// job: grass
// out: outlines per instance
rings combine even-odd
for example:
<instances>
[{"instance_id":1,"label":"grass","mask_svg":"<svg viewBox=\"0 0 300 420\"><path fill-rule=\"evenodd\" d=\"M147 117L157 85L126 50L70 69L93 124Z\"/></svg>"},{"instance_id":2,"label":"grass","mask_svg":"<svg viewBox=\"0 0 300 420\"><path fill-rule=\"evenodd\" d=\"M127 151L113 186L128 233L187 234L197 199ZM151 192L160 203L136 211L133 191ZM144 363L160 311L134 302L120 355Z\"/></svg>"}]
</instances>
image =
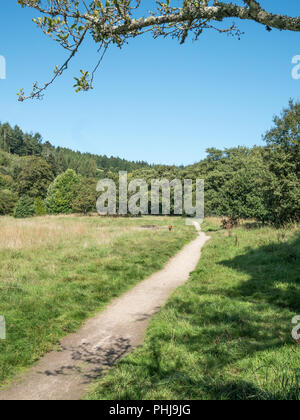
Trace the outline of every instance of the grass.
<instances>
[{"instance_id":1,"label":"grass","mask_svg":"<svg viewBox=\"0 0 300 420\"><path fill-rule=\"evenodd\" d=\"M213 237L205 248L199 265L187 283L176 291L166 305L150 324L144 345L116 365L100 382L93 386L86 399L93 400L109 399L126 400L146 399L155 400L177 399L224 400L300 400L300 348L291 336L293 316L300 315L300 240L299 229L295 227L277 230L252 223L245 224L230 232L219 229L220 219L207 219L203 228Z\"/></svg>"},{"instance_id":2,"label":"grass","mask_svg":"<svg viewBox=\"0 0 300 420\"><path fill-rule=\"evenodd\" d=\"M121 294L147 276L161 268L167 260L195 236L193 228L185 226L180 219L161 217L129 219L66 216L62 217L48 217L25 220L16 220L5 217L0 219L0 314L6 318L7 330L7 339L0 342L0 385L5 385L17 373L29 367L54 346L64 336L77 330L87 318L103 309L111 299ZM143 225L157 225L160 229L144 229ZM170 223L175 227L171 233L167 228Z\"/></svg>"}]
</instances>

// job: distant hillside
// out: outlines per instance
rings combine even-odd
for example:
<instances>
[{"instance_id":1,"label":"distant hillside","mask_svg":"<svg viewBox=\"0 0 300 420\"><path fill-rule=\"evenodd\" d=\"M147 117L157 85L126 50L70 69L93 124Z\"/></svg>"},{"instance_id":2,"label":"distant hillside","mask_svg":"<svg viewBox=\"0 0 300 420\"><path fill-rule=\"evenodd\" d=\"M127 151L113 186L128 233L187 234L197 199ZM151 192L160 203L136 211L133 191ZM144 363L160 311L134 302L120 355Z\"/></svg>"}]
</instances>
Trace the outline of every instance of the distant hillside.
<instances>
[{"instance_id":1,"label":"distant hillside","mask_svg":"<svg viewBox=\"0 0 300 420\"><path fill-rule=\"evenodd\" d=\"M186 166L149 165L145 162L132 162L119 158L76 152L66 148L55 147L48 142L43 142L39 134L26 134L17 126L13 128L8 124L0 124L0 215L11 214L20 209L18 218L33 214L32 201L36 207L35 214L81 212L85 213L95 209L97 181L101 178L111 178L118 184L118 172L125 169L129 174L129 179L145 179L150 187L152 179L205 180L205 214L220 216L227 216L234 225L240 218L254 218L265 223L269 222L279 225L300 220L300 104L291 101L288 108L284 109L280 117L274 117L274 125L264 136L266 143L265 147L238 147L222 150L212 148L207 150L207 157L194 165ZM149 194L148 208L151 208L151 194ZM23 213L27 204L27 214Z\"/></svg>"},{"instance_id":2,"label":"distant hillside","mask_svg":"<svg viewBox=\"0 0 300 420\"><path fill-rule=\"evenodd\" d=\"M142 161L137 162L129 161L116 157L108 157L105 155L98 155L87 153L83 153L66 148L55 147L49 142L43 142L42 136L38 133L34 134L30 133L24 133L18 126L12 127L7 123L3 124L0 123L0 150L8 153L12 155L23 156L37 156L42 158L50 165L54 175L62 173L67 169L73 169L78 173L86 177L94 177L111 172L115 173L121 170L131 172L138 169L150 167L150 165Z\"/></svg>"}]
</instances>

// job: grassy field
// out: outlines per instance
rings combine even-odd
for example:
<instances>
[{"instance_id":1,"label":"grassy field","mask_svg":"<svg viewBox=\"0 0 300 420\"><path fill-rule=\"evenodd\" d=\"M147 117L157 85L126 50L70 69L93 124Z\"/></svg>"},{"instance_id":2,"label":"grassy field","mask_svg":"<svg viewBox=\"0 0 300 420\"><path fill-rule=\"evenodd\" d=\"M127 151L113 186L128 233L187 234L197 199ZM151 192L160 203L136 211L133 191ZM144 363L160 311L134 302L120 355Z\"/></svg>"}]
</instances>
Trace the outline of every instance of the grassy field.
<instances>
[{"instance_id":1,"label":"grassy field","mask_svg":"<svg viewBox=\"0 0 300 420\"><path fill-rule=\"evenodd\" d=\"M111 370L105 378L92 389L86 399L215 399L219 400L242 399L256 400L271 399L300 399L300 348L291 336L293 316L300 315L300 237L298 227L277 230L248 223L230 232L219 229L220 219L208 219L204 224L204 229L213 237L204 250L202 259L188 282L174 293L167 304L150 324L145 343Z\"/></svg>"},{"instance_id":2,"label":"grassy field","mask_svg":"<svg viewBox=\"0 0 300 420\"><path fill-rule=\"evenodd\" d=\"M120 295L145 277L162 268L165 262L196 235L194 228L185 226L180 218L153 217L132 219L123 218L77 217L73 216L57 217L50 216L25 220L18 220L0 217L0 314L6 318L7 328L7 339L0 342L0 385L4 384L18 372L28 367L48 351L64 336L78 329L84 320L101 310L113 298ZM160 229L149 229L144 226L155 225ZM171 233L167 228L170 223L175 227Z\"/></svg>"}]
</instances>

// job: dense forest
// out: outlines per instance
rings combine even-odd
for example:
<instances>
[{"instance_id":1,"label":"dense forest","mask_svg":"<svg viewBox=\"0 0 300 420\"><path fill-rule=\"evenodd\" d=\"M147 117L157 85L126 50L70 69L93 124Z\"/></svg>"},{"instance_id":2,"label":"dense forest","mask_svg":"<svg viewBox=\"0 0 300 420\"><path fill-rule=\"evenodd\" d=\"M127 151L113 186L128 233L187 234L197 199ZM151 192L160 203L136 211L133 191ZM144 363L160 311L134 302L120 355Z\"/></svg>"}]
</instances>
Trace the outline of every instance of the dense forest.
<instances>
[{"instance_id":1,"label":"dense forest","mask_svg":"<svg viewBox=\"0 0 300 420\"><path fill-rule=\"evenodd\" d=\"M87 213L95 209L97 179L108 177L117 180L119 171L127 170L130 179L141 178L149 181L156 178L179 179L205 179L205 200L206 214L227 217L233 224L241 218L254 218L264 223L279 225L300 220L300 181L299 177L300 155L300 104L290 101L289 105L280 116L274 118L274 125L264 136L265 146L249 148L243 147L221 150L212 148L207 150L207 157L198 163L185 167L150 165L145 162L130 162L122 159L77 152L64 148L56 148L48 142L43 142L41 135L24 133L19 127L12 128L8 123L0 125L0 215L13 214L17 217L27 217L35 215L78 212Z\"/></svg>"},{"instance_id":2,"label":"dense forest","mask_svg":"<svg viewBox=\"0 0 300 420\"><path fill-rule=\"evenodd\" d=\"M52 173L56 176L68 169L72 169L83 176L88 177L93 177L111 172L118 172L119 170L130 171L149 165L145 162L132 162L116 157L111 157L95 155L87 153L76 152L66 148L55 147L49 142L43 142L42 137L39 133L33 134L24 133L18 126L12 127L7 123L3 124L0 123L0 150L4 151L10 154L22 157L31 156L40 157L50 165Z\"/></svg>"}]
</instances>

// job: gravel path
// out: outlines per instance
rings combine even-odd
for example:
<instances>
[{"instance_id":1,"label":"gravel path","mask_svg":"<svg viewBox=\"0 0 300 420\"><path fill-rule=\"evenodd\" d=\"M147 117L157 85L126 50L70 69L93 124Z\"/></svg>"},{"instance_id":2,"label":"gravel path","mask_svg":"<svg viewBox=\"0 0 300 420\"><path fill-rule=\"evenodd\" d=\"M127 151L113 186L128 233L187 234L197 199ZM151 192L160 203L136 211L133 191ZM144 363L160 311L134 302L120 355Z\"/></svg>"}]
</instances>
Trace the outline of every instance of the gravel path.
<instances>
[{"instance_id":1,"label":"gravel path","mask_svg":"<svg viewBox=\"0 0 300 420\"><path fill-rule=\"evenodd\" d=\"M87 386L94 380L100 377L121 358L130 352L137 346L143 343L144 334L150 319L161 307L166 302L172 291L187 281L191 272L195 269L201 254L201 249L209 238L200 231L200 225L194 224L200 235L185 247L174 257L170 260L162 270L154 274L120 297L116 299L103 311L93 318L88 320L77 333L69 335L61 341L60 350L49 353L44 357L22 377L15 382L7 389L0 392L0 400L78 400L85 394Z\"/></svg>"}]
</instances>

